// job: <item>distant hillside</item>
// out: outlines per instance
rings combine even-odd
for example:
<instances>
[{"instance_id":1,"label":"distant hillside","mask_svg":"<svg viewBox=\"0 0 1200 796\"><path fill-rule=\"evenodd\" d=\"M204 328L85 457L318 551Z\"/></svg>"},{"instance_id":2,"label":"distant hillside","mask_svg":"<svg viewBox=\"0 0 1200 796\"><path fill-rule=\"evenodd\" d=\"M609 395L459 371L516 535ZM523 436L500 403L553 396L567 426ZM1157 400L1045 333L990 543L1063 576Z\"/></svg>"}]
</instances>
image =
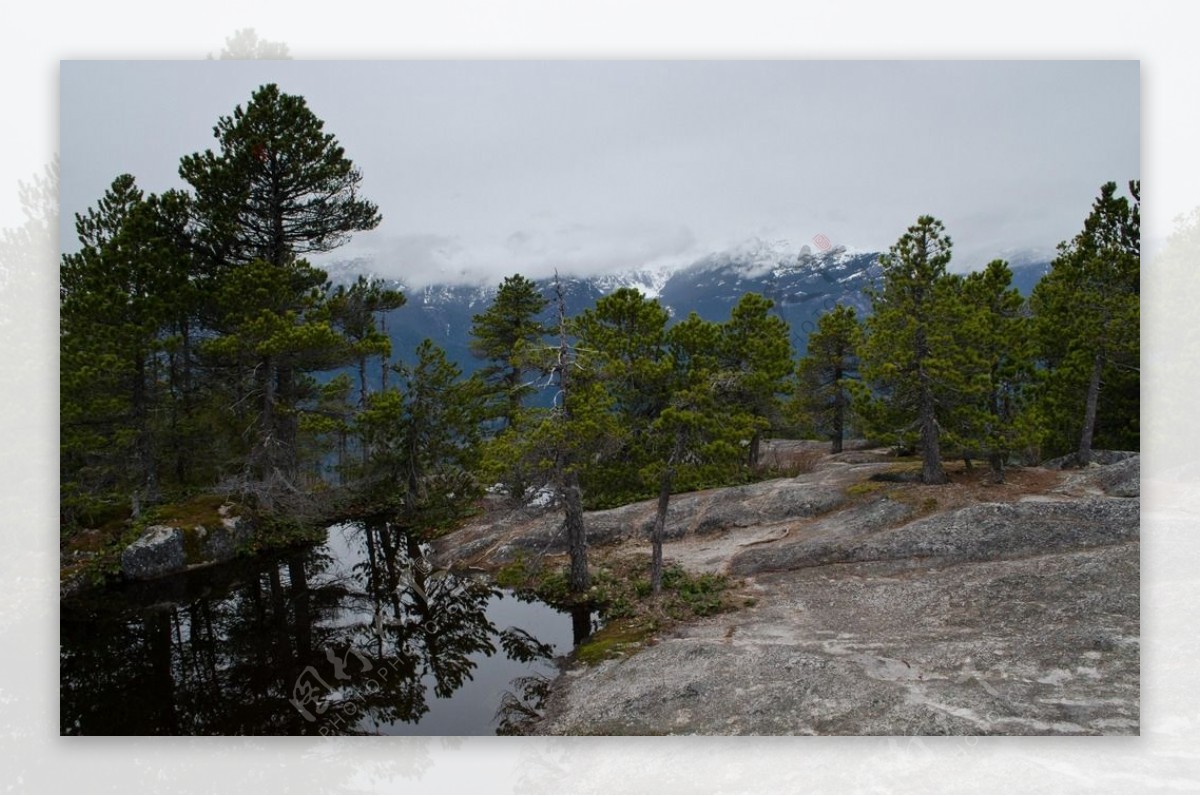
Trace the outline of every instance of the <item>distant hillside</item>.
<instances>
[{"instance_id":1,"label":"distant hillside","mask_svg":"<svg viewBox=\"0 0 1200 796\"><path fill-rule=\"evenodd\" d=\"M772 299L780 316L789 323L797 356L805 352L808 337L820 316L839 303L852 305L864 316L871 306L863 290L880 275L879 252L855 252L839 246L824 252L789 251L786 244L755 241L733 250L710 255L672 272L642 270L586 278L563 277L568 314L574 315L621 287L635 287L646 295L656 297L670 311L673 320L684 319L692 310L707 320L724 321L743 293L755 292ZM394 359L408 358L421 341L427 337L446 350L448 356L470 374L482 363L469 352L472 317L490 307L500 280L491 285L434 285L412 290L397 282L408 298L405 306L388 314L385 327L393 342ZM1047 261L1013 264L1014 285L1027 296L1048 266ZM370 269L359 261L336 265L330 270L335 280L348 280ZM553 280L537 282L546 298L553 298ZM547 310L547 321L554 310Z\"/></svg>"}]
</instances>

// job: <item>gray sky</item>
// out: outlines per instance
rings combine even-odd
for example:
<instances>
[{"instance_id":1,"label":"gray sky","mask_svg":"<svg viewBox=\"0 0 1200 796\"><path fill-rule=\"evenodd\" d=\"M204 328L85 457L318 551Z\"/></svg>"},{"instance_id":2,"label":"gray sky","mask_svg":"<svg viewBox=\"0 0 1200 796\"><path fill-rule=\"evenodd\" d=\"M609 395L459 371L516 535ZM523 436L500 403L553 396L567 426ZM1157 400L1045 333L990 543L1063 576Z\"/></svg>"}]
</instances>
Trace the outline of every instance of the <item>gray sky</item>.
<instances>
[{"instance_id":1,"label":"gray sky","mask_svg":"<svg viewBox=\"0 0 1200 796\"><path fill-rule=\"evenodd\" d=\"M734 62L329 62L107 62L64 62L61 69L62 245L74 250L73 215L93 205L116 175L130 171L147 192L182 186L176 173L180 156L215 146L211 127L266 81L304 97L364 173L363 194L380 206L384 223L333 254L333 259L370 258L376 271L415 286L432 281L495 280L514 271L540 277L554 268L577 273L680 264L757 239L783 242L794 251L820 234L855 249L887 249L921 213L941 217L955 243L955 271L976 268L995 256L1030 250L1045 254L1078 231L1102 182L1139 178L1139 66L1137 62L832 62L810 61Z\"/></svg>"}]
</instances>

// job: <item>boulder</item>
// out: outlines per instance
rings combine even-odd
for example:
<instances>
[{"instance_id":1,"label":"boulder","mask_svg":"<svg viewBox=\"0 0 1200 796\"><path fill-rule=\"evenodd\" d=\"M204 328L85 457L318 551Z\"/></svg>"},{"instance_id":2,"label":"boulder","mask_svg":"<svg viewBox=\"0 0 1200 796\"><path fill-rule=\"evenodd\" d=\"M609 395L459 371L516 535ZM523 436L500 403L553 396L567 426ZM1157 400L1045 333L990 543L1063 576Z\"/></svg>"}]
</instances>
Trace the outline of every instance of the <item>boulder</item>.
<instances>
[{"instance_id":1,"label":"boulder","mask_svg":"<svg viewBox=\"0 0 1200 796\"><path fill-rule=\"evenodd\" d=\"M237 553L238 547L249 539L249 524L240 518L223 516L220 525L212 528L197 526L194 531L199 543L200 562L215 563L232 559Z\"/></svg>"},{"instance_id":2,"label":"boulder","mask_svg":"<svg viewBox=\"0 0 1200 796\"><path fill-rule=\"evenodd\" d=\"M127 578L137 580L149 579L184 570L187 562L183 529L162 525L156 525L150 527L122 553L122 573Z\"/></svg>"},{"instance_id":3,"label":"boulder","mask_svg":"<svg viewBox=\"0 0 1200 796\"><path fill-rule=\"evenodd\" d=\"M250 538L250 524L241 518L229 516L222 511L221 521L210 526L198 525L188 528L165 525L151 526L122 553L122 573L127 579L145 580L231 560L236 556L240 546Z\"/></svg>"}]
</instances>

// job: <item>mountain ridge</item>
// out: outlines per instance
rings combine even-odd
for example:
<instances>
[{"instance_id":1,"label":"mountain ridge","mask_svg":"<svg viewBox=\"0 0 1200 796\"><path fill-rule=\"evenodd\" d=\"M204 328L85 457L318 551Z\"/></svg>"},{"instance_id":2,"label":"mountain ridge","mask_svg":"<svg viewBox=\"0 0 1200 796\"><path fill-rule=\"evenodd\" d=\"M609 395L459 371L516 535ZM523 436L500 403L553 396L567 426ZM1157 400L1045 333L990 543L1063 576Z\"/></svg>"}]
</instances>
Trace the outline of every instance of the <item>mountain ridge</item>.
<instances>
[{"instance_id":1,"label":"mountain ridge","mask_svg":"<svg viewBox=\"0 0 1200 796\"><path fill-rule=\"evenodd\" d=\"M879 252L858 250L838 245L814 252L808 245L794 251L786 241L751 240L737 247L706 255L682 266L651 266L592 276L564 275L560 277L568 316L589 308L599 299L627 286L659 301L677 322L693 311L706 320L723 322L743 293L756 292L774 301L774 311L790 325L796 356L804 355L808 337L822 314L839 304L851 305L863 316L869 312L870 302L864 290L880 275ZM402 279L386 278L373 273L369 261L360 258L323 266L335 284L349 283L360 276L376 277L406 294L406 305L388 313L384 320L396 359L404 360L426 337L446 350L448 357L469 374L483 364L470 351L470 331L474 316L487 310L495 296L500 282L430 283L413 290ZM1050 262L1021 256L1012 266L1015 286L1026 297L1047 269ZM533 280L544 296L553 298L554 277ZM553 307L547 307L546 321L553 315Z\"/></svg>"}]
</instances>

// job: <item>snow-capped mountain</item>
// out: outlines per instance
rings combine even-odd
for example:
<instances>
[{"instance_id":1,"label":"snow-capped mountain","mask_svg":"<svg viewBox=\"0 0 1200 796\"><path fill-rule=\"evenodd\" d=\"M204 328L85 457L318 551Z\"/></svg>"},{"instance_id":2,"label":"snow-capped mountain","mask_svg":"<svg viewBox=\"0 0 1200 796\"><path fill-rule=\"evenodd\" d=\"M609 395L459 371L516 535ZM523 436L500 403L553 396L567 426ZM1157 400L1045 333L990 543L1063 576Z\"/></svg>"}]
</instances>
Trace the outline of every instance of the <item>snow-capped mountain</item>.
<instances>
[{"instance_id":1,"label":"snow-capped mountain","mask_svg":"<svg viewBox=\"0 0 1200 796\"><path fill-rule=\"evenodd\" d=\"M806 245L797 249L787 242L755 239L723 252L710 254L682 267L653 267L591 277L562 277L567 313L572 315L592 306L598 299L624 287L632 287L662 303L676 320L694 311L707 320L724 321L742 294L753 291L774 300L776 312L789 323L797 357L805 351L807 339L822 314L840 303L853 306L864 316L870 307L864 289L880 275L879 253L838 247L816 252ZM469 351L472 317L487 310L494 298L500 279L494 284L429 285L411 291L401 282L392 282L408 296L406 305L390 313L385 322L396 359L406 359L422 340L429 337L468 373L483 364ZM1015 286L1027 295L1049 264L1031 261L1013 265ZM369 262L358 260L325 267L335 282L347 282L371 271ZM536 281L546 298L553 297L553 280Z\"/></svg>"},{"instance_id":2,"label":"snow-capped mountain","mask_svg":"<svg viewBox=\"0 0 1200 796\"><path fill-rule=\"evenodd\" d=\"M729 311L745 292L755 292L773 300L776 312L789 323L798 352L803 352L808 335L819 316L839 303L849 304L864 313L869 305L863 291L880 272L877 252L856 252L839 246L824 252L813 252L806 247L792 252L785 245L756 243L740 249L706 257L673 275L661 290L660 299L679 318L693 310L706 319L723 320L729 317Z\"/></svg>"}]
</instances>

